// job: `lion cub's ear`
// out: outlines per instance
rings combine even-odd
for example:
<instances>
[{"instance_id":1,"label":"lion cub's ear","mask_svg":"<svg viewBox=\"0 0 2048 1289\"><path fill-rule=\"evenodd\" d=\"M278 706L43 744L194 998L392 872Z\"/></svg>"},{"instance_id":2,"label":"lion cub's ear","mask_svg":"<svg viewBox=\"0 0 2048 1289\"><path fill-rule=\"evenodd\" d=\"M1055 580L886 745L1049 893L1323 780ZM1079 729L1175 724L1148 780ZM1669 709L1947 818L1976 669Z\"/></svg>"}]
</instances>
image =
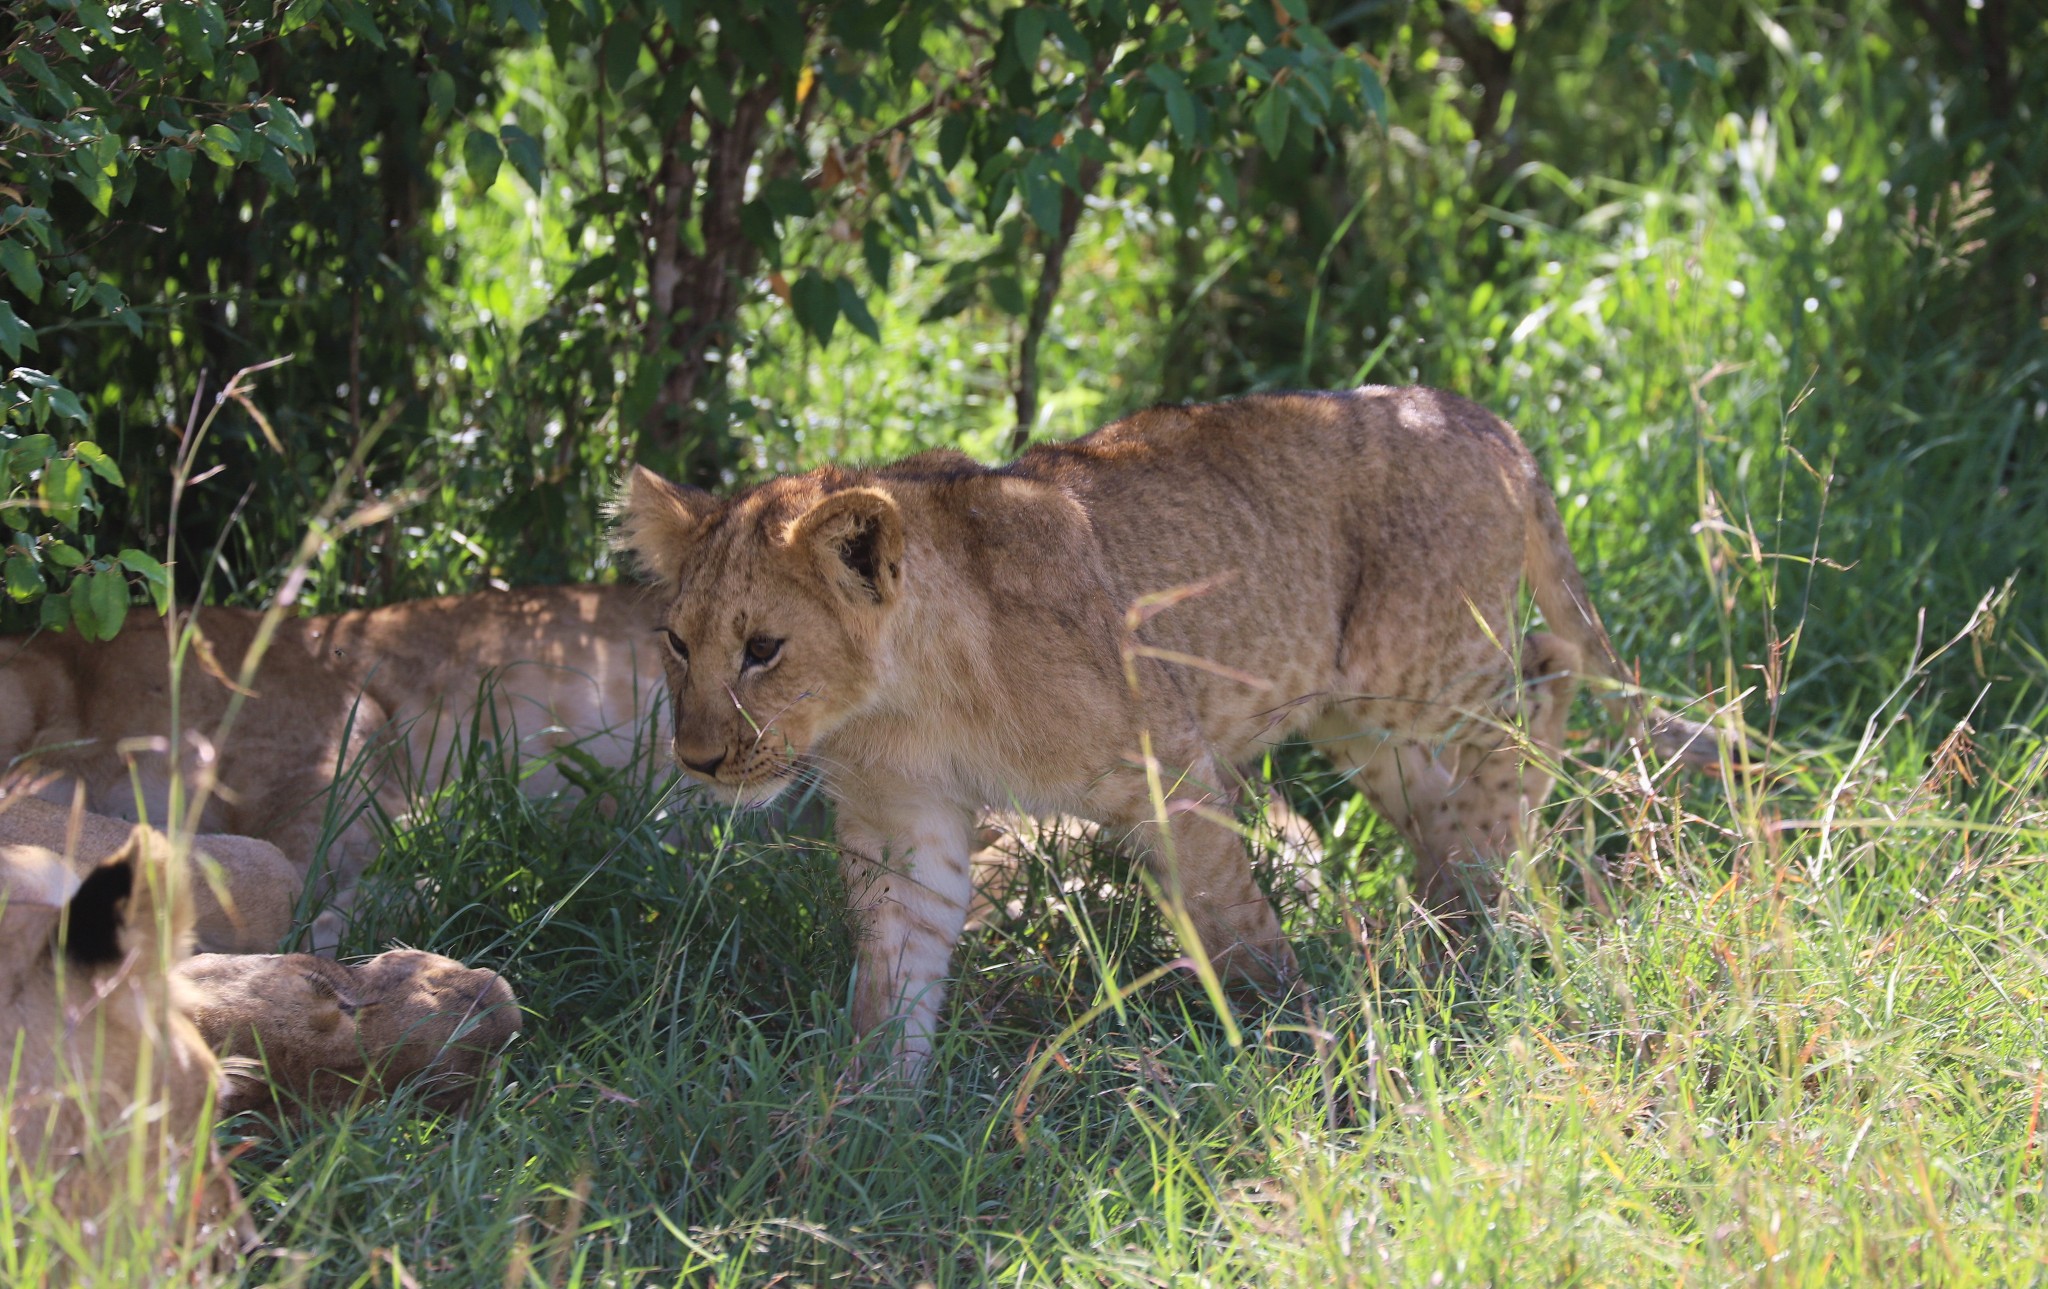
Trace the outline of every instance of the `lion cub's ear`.
<instances>
[{"instance_id":1,"label":"lion cub's ear","mask_svg":"<svg viewBox=\"0 0 2048 1289\"><path fill-rule=\"evenodd\" d=\"M899 590L904 543L901 514L895 500L877 488L857 487L830 493L804 512L793 524L790 541L795 549L809 553L828 583L855 604L887 605Z\"/></svg>"},{"instance_id":2,"label":"lion cub's ear","mask_svg":"<svg viewBox=\"0 0 2048 1289\"><path fill-rule=\"evenodd\" d=\"M139 954L149 972L189 957L194 913L189 877L182 864L176 866L163 836L138 825L124 846L86 873L66 907L62 937L67 954L76 965L94 969L119 964L128 954Z\"/></svg>"},{"instance_id":3,"label":"lion cub's ear","mask_svg":"<svg viewBox=\"0 0 2048 1289\"><path fill-rule=\"evenodd\" d=\"M678 580L684 559L723 504L706 491L667 481L645 467L635 466L624 480L610 512L617 525L612 541L615 548L632 554L641 566L665 584L671 586Z\"/></svg>"}]
</instances>

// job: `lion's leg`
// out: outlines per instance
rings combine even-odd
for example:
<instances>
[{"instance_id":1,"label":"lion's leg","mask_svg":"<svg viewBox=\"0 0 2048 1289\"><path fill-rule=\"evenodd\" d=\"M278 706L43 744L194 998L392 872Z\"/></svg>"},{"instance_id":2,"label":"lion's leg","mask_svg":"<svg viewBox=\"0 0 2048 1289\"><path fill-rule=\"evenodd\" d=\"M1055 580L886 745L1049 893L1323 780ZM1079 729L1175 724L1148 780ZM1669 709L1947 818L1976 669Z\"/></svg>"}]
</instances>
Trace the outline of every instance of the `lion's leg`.
<instances>
[{"instance_id":1,"label":"lion's leg","mask_svg":"<svg viewBox=\"0 0 2048 1289\"><path fill-rule=\"evenodd\" d=\"M1546 800L1554 783L1548 766L1561 748L1578 659L1575 648L1545 633L1527 636L1519 660L1520 680L1490 712L1469 722L1446 743L1430 744L1396 735L1343 733L1340 717L1325 718L1311 735L1338 766L1351 769L1377 811L1404 835L1416 852L1416 895L1425 907L1455 909L1461 902L1475 908L1489 901L1497 890L1500 868L1522 843L1527 815Z\"/></svg>"},{"instance_id":2,"label":"lion's leg","mask_svg":"<svg viewBox=\"0 0 2048 1289\"><path fill-rule=\"evenodd\" d=\"M1232 828L1190 810L1173 813L1167 825L1148 818L1132 829L1132 844L1156 880L1170 913L1183 913L1201 948L1220 974L1270 989L1284 985L1298 975L1298 963L1270 902L1256 885L1244 841Z\"/></svg>"},{"instance_id":3,"label":"lion's leg","mask_svg":"<svg viewBox=\"0 0 2048 1289\"><path fill-rule=\"evenodd\" d=\"M1089 811L1118 831L1128 830L1129 847L1154 876L1170 916L1182 917L1219 973L1268 988L1284 984L1298 974L1297 962L1272 906L1253 879L1249 853L1240 834L1229 824L1234 804L1227 792L1204 786L1219 781L1206 756L1169 796L1165 819L1158 818L1144 777L1135 774L1119 775L1099 789Z\"/></svg>"},{"instance_id":4,"label":"lion's leg","mask_svg":"<svg viewBox=\"0 0 2048 1289\"><path fill-rule=\"evenodd\" d=\"M974 816L970 810L939 801L873 803L840 803L837 820L841 865L857 927L853 1022L863 1036L900 1024L891 1041L891 1063L905 1078L919 1078L929 1058L951 954L961 934L972 895L970 868Z\"/></svg>"}]
</instances>

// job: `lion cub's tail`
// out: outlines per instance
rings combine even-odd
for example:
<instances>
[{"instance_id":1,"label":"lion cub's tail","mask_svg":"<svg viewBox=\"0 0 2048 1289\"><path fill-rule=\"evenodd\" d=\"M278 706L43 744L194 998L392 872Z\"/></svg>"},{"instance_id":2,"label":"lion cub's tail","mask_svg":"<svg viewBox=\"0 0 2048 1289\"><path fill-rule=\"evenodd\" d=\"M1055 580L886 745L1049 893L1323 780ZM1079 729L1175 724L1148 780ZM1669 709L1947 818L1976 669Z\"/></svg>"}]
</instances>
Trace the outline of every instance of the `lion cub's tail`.
<instances>
[{"instance_id":1,"label":"lion cub's tail","mask_svg":"<svg viewBox=\"0 0 2048 1289\"><path fill-rule=\"evenodd\" d=\"M1624 668L1595 609L1571 551L1556 504L1547 486L1539 478L1531 484L1532 504L1525 532L1525 574L1549 630L1578 648L1589 670L1597 673L1613 686L1598 696L1611 714L1633 728L1646 730L1650 743L1664 754L1698 767L1718 768L1725 764L1742 765L1746 747L1739 733L1726 736L1717 728L1666 713L1646 704L1633 676Z\"/></svg>"}]
</instances>

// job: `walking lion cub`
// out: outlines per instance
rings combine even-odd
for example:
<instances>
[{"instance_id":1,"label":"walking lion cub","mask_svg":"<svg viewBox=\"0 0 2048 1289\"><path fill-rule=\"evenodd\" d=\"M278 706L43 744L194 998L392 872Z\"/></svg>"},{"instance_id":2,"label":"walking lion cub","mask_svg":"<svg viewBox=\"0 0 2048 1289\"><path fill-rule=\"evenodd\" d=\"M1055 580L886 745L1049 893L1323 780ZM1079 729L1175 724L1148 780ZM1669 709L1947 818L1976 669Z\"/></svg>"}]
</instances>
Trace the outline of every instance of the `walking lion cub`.
<instances>
[{"instance_id":1,"label":"walking lion cub","mask_svg":"<svg viewBox=\"0 0 2048 1289\"><path fill-rule=\"evenodd\" d=\"M1293 977L1297 962L1228 819L1239 768L1276 740L1303 734L1356 781L1415 849L1420 898L1440 906L1488 888L1531 808L1546 799L1576 675L1585 666L1619 684L1625 678L1571 556L1555 505L1529 454L1507 423L1470 402L1435 390L1368 387L1346 393L1258 395L1222 404L1152 408L1069 443L1038 446L998 469L940 451L874 470L832 467L767 482L725 501L636 470L618 503L619 540L660 582L677 763L729 803L758 807L809 774L835 799L843 870L860 923L853 1019L863 1033L894 1025L894 1059L911 1076L927 1061L950 956L970 904L974 822L988 803L1080 815L1124 832L1219 970L1265 986ZM1666 719L1658 733L1703 761L1717 754L1706 730ZM1515 628L1518 589L1525 575L1550 631L1522 636Z\"/></svg>"}]
</instances>

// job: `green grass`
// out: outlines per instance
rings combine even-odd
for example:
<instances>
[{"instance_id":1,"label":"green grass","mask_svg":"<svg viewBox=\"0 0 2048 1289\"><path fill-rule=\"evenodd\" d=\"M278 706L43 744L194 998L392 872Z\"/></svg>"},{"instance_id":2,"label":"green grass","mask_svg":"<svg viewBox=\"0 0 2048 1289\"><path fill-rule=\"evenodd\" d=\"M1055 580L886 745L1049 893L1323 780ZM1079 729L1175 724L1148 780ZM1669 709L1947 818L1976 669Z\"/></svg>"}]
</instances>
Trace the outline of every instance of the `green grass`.
<instances>
[{"instance_id":1,"label":"green grass","mask_svg":"<svg viewBox=\"0 0 2048 1289\"><path fill-rule=\"evenodd\" d=\"M1978 713L1974 748L1907 707L1878 714L1875 739L1802 747L1768 785L1660 779L1655 797L1610 785L1586 762L1487 937L1449 954L1388 890L1356 901L1356 870L1400 866L1398 849L1352 816L1313 905L1278 881L1315 995L1305 1007L1245 1010L1245 1045L1233 1049L1199 989L1169 978L1111 1005L1110 991L1172 956L1154 915L1112 858L1069 846L1029 869L1023 916L963 946L959 989L929 1087L921 1093L853 1087L845 1075L849 942L829 854L688 814L677 831L641 824L663 789L651 774L611 783L615 818L588 803L527 803L509 781L472 777L451 790L444 815L399 837L383 859L362 950L402 939L497 967L513 978L531 1018L476 1112L463 1120L418 1120L404 1103L310 1123L245 1154L236 1169L281 1260L249 1274L319 1285L787 1283L2018 1283L2041 1276L2048 1163L2036 1138L2047 1047L2048 897L2033 866L2048 835L2039 675L2014 707ZM1604 854L1610 917L1590 910L1579 875Z\"/></svg>"}]
</instances>

